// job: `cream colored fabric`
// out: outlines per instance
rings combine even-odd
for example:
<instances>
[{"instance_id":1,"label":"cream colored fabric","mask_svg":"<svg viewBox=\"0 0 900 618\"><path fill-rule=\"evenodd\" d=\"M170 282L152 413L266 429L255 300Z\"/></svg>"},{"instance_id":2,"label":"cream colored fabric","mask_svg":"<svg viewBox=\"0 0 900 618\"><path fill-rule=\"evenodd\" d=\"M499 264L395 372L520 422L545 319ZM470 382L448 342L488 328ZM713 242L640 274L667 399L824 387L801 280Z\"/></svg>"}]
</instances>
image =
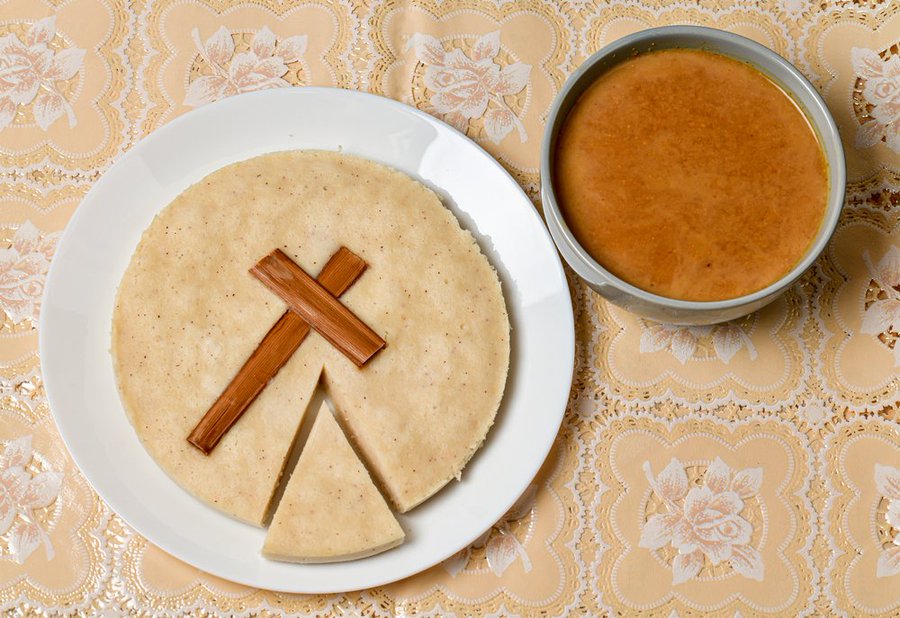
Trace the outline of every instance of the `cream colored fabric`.
<instances>
[{"instance_id":1,"label":"cream colored fabric","mask_svg":"<svg viewBox=\"0 0 900 618\"><path fill-rule=\"evenodd\" d=\"M297 562L331 562L365 557L399 545L404 540L404 532L324 402L317 415L308 439L277 508L263 547L263 555L273 559Z\"/></svg>"},{"instance_id":2,"label":"cream colored fabric","mask_svg":"<svg viewBox=\"0 0 900 618\"><path fill-rule=\"evenodd\" d=\"M200 498L241 519L260 524L323 363L330 392L355 443L392 502L401 512L416 506L457 476L488 433L502 397L509 361L509 323L497 275L473 239L432 191L399 172L355 157L323 152L284 152L256 158L221 169L187 190L159 215L145 233L121 283L113 324L113 353L123 401L138 434L151 455L180 484ZM387 347L361 370L314 332L208 458L186 443L187 435L286 307L281 301L248 273L248 268L275 248L281 248L308 272L315 275L342 244L360 255L370 266L341 300L387 341Z\"/></svg>"}]
</instances>

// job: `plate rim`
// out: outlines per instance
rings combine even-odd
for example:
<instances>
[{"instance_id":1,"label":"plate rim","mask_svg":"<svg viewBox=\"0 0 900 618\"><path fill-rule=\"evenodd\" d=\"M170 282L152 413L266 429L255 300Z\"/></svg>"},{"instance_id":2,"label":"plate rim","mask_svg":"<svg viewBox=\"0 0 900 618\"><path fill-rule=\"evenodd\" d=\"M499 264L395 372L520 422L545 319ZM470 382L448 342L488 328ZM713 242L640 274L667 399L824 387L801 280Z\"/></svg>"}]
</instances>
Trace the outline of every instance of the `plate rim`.
<instances>
[{"instance_id":1,"label":"plate rim","mask_svg":"<svg viewBox=\"0 0 900 618\"><path fill-rule=\"evenodd\" d=\"M554 432L546 439L540 453L535 452L528 478L533 480L549 455L563 422L575 369L575 328L571 292L561 260L547 228L534 204L519 184L497 159L471 138L444 122L416 108L386 97L366 92L329 87L308 86L300 88L284 88L240 94L205 105L180 115L135 142L106 169L85 195L68 221L58 242L45 281L45 288L42 297L42 307L53 306L45 301L59 284L55 284L60 267L55 258L62 248L76 242L73 238L77 224L95 201L98 190L110 183L111 172L122 162L139 157L143 149L180 131L180 127L212 111L255 98L261 101L269 97L292 96L343 96L382 106L391 112L411 114L440 131L450 132L478 154L498 172L529 207L525 216L531 217L541 231L541 236L551 249L553 269L564 285L565 324L559 324L566 337L559 343L564 352L563 357L571 360L564 368L567 388L560 396ZM111 500L97 489L82 465L86 459L84 453L70 448L73 439L72 426L64 420L61 424L59 410L63 409L54 393L55 378L47 379L56 372L44 372L43 360L50 357L53 344L45 335L52 311L41 311L38 324L38 348L47 399L53 420L70 456L81 474L105 504L146 540L182 561L204 572L238 584L286 593L330 594L386 585L429 569L453 554L433 556L400 574L372 577L361 586L315 587L270 585L254 580L232 576L196 563L170 543L159 542L153 533L149 534L142 519L134 520L128 516L130 508L122 508L123 501L115 497ZM480 530L456 551L470 545L485 530ZM518 498L519 493L504 508L498 517L510 509ZM215 510L222 517L233 519L223 512ZM377 161L381 164L397 168L389 162ZM155 212L162 210L167 204L161 204ZM182 492L196 498L178 485ZM264 152L278 152L277 148ZM163 470L168 479L175 481Z\"/></svg>"}]
</instances>

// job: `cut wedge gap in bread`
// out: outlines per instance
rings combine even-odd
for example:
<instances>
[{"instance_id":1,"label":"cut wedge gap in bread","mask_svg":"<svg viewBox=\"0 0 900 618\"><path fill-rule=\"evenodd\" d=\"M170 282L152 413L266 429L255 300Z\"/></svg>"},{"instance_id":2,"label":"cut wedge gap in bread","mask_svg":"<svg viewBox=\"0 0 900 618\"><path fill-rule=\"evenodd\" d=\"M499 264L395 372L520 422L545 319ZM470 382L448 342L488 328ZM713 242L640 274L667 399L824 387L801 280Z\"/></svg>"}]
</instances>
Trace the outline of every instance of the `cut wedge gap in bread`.
<instances>
[{"instance_id":1,"label":"cut wedge gap in bread","mask_svg":"<svg viewBox=\"0 0 900 618\"><path fill-rule=\"evenodd\" d=\"M327 393L322 387L320 371L320 378L310 396L306 409L302 412L303 416L297 428L290 448L285 458L282 470L266 511L263 527L269 527L275 512L282 499L291 476L297 465L319 411L323 405L330 404Z\"/></svg>"},{"instance_id":2,"label":"cut wedge gap in bread","mask_svg":"<svg viewBox=\"0 0 900 618\"><path fill-rule=\"evenodd\" d=\"M276 509L266 537L262 552L265 557L277 560L305 563L335 562L356 559L376 554L401 544L405 537L403 530L338 424L327 404L323 402L319 409L308 438Z\"/></svg>"},{"instance_id":3,"label":"cut wedge gap in bread","mask_svg":"<svg viewBox=\"0 0 900 618\"><path fill-rule=\"evenodd\" d=\"M344 415L344 411L332 395L332 385L329 379L327 368L323 367L319 380L319 389L322 393L339 427L356 455L367 471L373 483L389 505L392 511L403 514L403 510L393 500L387 485L379 474L377 469L367 458L365 453L361 447L352 427L347 421Z\"/></svg>"}]
</instances>

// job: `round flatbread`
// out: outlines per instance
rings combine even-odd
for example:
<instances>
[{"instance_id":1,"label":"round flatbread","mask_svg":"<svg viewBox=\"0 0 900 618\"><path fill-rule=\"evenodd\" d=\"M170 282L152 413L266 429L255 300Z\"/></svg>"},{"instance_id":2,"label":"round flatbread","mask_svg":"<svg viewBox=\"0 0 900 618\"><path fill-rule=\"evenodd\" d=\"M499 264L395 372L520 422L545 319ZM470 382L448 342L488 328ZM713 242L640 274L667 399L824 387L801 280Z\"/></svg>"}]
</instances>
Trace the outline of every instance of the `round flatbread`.
<instances>
[{"instance_id":1,"label":"round flatbread","mask_svg":"<svg viewBox=\"0 0 900 618\"><path fill-rule=\"evenodd\" d=\"M509 321L497 275L473 238L431 190L403 174L371 161L335 153L303 151L270 154L224 167L185 191L159 214L143 236L120 285L113 321L112 351L123 404L145 447L167 473L195 496L242 520L262 525L301 419L322 375L344 428L389 501L402 513L422 502L458 475L485 438L502 398L509 362ZM189 444L185 439L287 306L248 272L257 261L279 247L313 277L342 245L364 258L369 267L340 300L388 344L361 370L314 331L208 457Z\"/></svg>"}]
</instances>

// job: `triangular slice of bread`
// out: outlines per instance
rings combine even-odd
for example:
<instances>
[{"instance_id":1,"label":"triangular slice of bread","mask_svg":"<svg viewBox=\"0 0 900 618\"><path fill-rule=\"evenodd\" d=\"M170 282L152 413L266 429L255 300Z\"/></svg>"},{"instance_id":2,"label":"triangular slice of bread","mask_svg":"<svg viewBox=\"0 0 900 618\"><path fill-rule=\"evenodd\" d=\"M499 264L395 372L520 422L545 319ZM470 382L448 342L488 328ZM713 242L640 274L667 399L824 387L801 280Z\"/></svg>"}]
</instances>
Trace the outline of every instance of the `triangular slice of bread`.
<instances>
[{"instance_id":1,"label":"triangular slice of bread","mask_svg":"<svg viewBox=\"0 0 900 618\"><path fill-rule=\"evenodd\" d=\"M404 539L404 532L331 413L327 405L323 404L315 420L309 436L275 513L267 534L262 552L265 557L277 560L306 563L345 561L372 555L399 545Z\"/></svg>"}]
</instances>

